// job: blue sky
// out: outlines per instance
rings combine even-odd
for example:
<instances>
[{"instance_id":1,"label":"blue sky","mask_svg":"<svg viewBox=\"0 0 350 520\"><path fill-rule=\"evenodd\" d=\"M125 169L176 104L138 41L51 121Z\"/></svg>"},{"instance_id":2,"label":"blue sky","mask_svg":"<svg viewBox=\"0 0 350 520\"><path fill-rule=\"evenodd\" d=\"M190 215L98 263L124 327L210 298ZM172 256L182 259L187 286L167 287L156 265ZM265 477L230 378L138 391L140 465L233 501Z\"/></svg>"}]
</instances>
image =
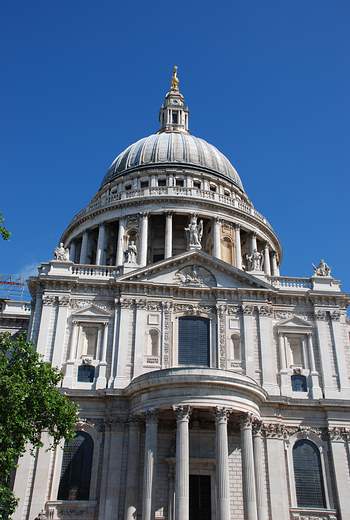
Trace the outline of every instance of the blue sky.
<instances>
[{"instance_id":1,"label":"blue sky","mask_svg":"<svg viewBox=\"0 0 350 520\"><path fill-rule=\"evenodd\" d=\"M158 110L168 86L173 63L178 65L182 91L190 108L190 130L214 144L231 159L257 209L266 215L279 235L284 251L282 274L305 277L312 273L312 264L324 257L346 290L350 290L348 212L349 206L350 24L350 3L345 1L308 0L288 2L267 0L162 2L74 1L7 1L0 3L0 143L0 208L13 235L9 242L0 242L0 273L29 272L35 264L50 258L61 233L73 215L85 205L97 190L107 168L117 154L130 143L157 130Z\"/></svg>"}]
</instances>

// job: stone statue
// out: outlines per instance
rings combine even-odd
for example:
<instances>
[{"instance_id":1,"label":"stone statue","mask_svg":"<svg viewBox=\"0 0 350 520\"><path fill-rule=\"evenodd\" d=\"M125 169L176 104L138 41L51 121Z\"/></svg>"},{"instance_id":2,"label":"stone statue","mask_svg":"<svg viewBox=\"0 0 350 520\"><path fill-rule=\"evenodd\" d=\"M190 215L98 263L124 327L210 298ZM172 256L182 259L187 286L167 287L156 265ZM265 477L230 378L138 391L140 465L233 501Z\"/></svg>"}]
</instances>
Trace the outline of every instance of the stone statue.
<instances>
[{"instance_id":1,"label":"stone statue","mask_svg":"<svg viewBox=\"0 0 350 520\"><path fill-rule=\"evenodd\" d=\"M193 214L190 218L189 226L185 228L185 232L187 243L187 248L191 250L192 249L201 249L201 242L203 234L203 220L201 220L197 224L197 216Z\"/></svg>"},{"instance_id":2,"label":"stone statue","mask_svg":"<svg viewBox=\"0 0 350 520\"><path fill-rule=\"evenodd\" d=\"M171 84L171 90L176 91L180 90L179 89L179 80L177 76L177 71L178 67L175 65L173 69L173 72Z\"/></svg>"},{"instance_id":3,"label":"stone statue","mask_svg":"<svg viewBox=\"0 0 350 520\"><path fill-rule=\"evenodd\" d=\"M55 260L65 262L69 261L69 250L68 248L64 248L64 244L61 242L58 247L55 248L54 252L54 256Z\"/></svg>"},{"instance_id":4,"label":"stone statue","mask_svg":"<svg viewBox=\"0 0 350 520\"><path fill-rule=\"evenodd\" d=\"M248 271L262 271L263 267L263 263L264 259L263 254L254 249L253 253L250 255L246 254L246 258L248 265Z\"/></svg>"},{"instance_id":5,"label":"stone statue","mask_svg":"<svg viewBox=\"0 0 350 520\"><path fill-rule=\"evenodd\" d=\"M134 241L130 241L130 242L126 251L125 252L125 262L128 263L133 263L133 264L137 263L137 247Z\"/></svg>"},{"instance_id":6,"label":"stone statue","mask_svg":"<svg viewBox=\"0 0 350 520\"><path fill-rule=\"evenodd\" d=\"M313 264L312 264L314 271L314 276L319 276L324 277L330 276L331 272L331 269L323 259L321 259L319 264L320 265L316 266Z\"/></svg>"}]
</instances>

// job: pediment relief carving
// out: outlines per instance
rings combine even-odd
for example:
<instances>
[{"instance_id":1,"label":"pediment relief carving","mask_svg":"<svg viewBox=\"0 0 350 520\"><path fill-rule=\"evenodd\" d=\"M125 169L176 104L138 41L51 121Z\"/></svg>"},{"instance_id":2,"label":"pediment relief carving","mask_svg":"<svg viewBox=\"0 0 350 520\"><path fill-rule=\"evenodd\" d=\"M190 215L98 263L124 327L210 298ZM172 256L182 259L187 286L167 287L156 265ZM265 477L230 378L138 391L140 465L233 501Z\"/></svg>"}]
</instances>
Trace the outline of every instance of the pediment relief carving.
<instances>
[{"instance_id":1,"label":"pediment relief carving","mask_svg":"<svg viewBox=\"0 0 350 520\"><path fill-rule=\"evenodd\" d=\"M212 273L204 267L194 264L192 265L186 266L177 271L175 275L175 281L182 286L193 287L216 287L217 285L216 279Z\"/></svg>"},{"instance_id":2,"label":"pediment relief carving","mask_svg":"<svg viewBox=\"0 0 350 520\"><path fill-rule=\"evenodd\" d=\"M72 313L72 317L78 318L92 318L90 317L99 318L104 318L108 317L109 318L111 313L107 310L93 304L83 308L81 308L75 312Z\"/></svg>"}]
</instances>

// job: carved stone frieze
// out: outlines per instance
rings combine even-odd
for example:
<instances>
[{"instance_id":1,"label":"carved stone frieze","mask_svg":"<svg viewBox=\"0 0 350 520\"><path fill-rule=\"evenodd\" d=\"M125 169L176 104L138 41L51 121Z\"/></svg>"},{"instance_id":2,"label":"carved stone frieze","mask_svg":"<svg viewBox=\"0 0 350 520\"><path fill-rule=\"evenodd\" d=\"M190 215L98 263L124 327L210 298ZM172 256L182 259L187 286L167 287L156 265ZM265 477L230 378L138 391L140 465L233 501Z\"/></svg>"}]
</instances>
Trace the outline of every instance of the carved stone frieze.
<instances>
[{"instance_id":1,"label":"carved stone frieze","mask_svg":"<svg viewBox=\"0 0 350 520\"><path fill-rule=\"evenodd\" d=\"M272 317L273 315L273 310L272 306L268 305L263 305L258 307L258 312L261 317Z\"/></svg>"},{"instance_id":2,"label":"carved stone frieze","mask_svg":"<svg viewBox=\"0 0 350 520\"><path fill-rule=\"evenodd\" d=\"M337 442L344 441L349 441L350 439L350 428L342 427L337 427L329 427L327 431L330 441L339 441Z\"/></svg>"},{"instance_id":3,"label":"carved stone frieze","mask_svg":"<svg viewBox=\"0 0 350 520\"><path fill-rule=\"evenodd\" d=\"M70 297L68 296L59 296L58 299L59 306L66 307L68 307L70 304Z\"/></svg>"},{"instance_id":4,"label":"carved stone frieze","mask_svg":"<svg viewBox=\"0 0 350 520\"><path fill-rule=\"evenodd\" d=\"M237 306L232 305L228 305L227 308L227 314L231 316L239 316L240 312L240 308Z\"/></svg>"},{"instance_id":5,"label":"carved stone frieze","mask_svg":"<svg viewBox=\"0 0 350 520\"><path fill-rule=\"evenodd\" d=\"M319 310L315 310L315 320L322 321L327 321L328 318L327 311L322 309L317 309Z\"/></svg>"},{"instance_id":6,"label":"carved stone frieze","mask_svg":"<svg viewBox=\"0 0 350 520\"><path fill-rule=\"evenodd\" d=\"M57 297L53 295L43 295L42 299L43 305L50 306L54 306L57 302Z\"/></svg>"},{"instance_id":7,"label":"carved stone frieze","mask_svg":"<svg viewBox=\"0 0 350 520\"><path fill-rule=\"evenodd\" d=\"M218 329L219 355L219 364L220 368L225 369L226 367L226 321L227 305L218 304L217 307Z\"/></svg>"},{"instance_id":8,"label":"carved stone frieze","mask_svg":"<svg viewBox=\"0 0 350 520\"><path fill-rule=\"evenodd\" d=\"M114 304L112 301L111 303L105 302L98 302L91 300L71 299L70 302L70 308L74 310L80 310L93 306L104 311L111 312L114 308Z\"/></svg>"},{"instance_id":9,"label":"carved stone frieze","mask_svg":"<svg viewBox=\"0 0 350 520\"><path fill-rule=\"evenodd\" d=\"M119 300L119 304L122 309L129 309L133 308L135 304L135 300L130 298L120 298Z\"/></svg>"},{"instance_id":10,"label":"carved stone frieze","mask_svg":"<svg viewBox=\"0 0 350 520\"><path fill-rule=\"evenodd\" d=\"M341 312L337 310L330 312L330 316L331 320L335 321L339 321L341 317Z\"/></svg>"},{"instance_id":11,"label":"carved stone frieze","mask_svg":"<svg viewBox=\"0 0 350 520\"><path fill-rule=\"evenodd\" d=\"M185 303L177 303L173 305L174 312L179 313L187 314L190 315L194 315L203 313L204 314L212 314L214 309L214 307L207 305L200 305Z\"/></svg>"},{"instance_id":12,"label":"carved stone frieze","mask_svg":"<svg viewBox=\"0 0 350 520\"><path fill-rule=\"evenodd\" d=\"M332 512L323 511L313 511L302 510L298 511L291 511L291 520L337 520L337 516Z\"/></svg>"},{"instance_id":13,"label":"carved stone frieze","mask_svg":"<svg viewBox=\"0 0 350 520\"><path fill-rule=\"evenodd\" d=\"M249 316L253 315L254 311L254 305L250 304L243 304L242 307L242 313Z\"/></svg>"},{"instance_id":14,"label":"carved stone frieze","mask_svg":"<svg viewBox=\"0 0 350 520\"><path fill-rule=\"evenodd\" d=\"M164 368L168 368L170 363L169 354L170 350L171 328L171 314L172 306L171 302L165 302L161 303L163 315L163 362Z\"/></svg>"}]
</instances>

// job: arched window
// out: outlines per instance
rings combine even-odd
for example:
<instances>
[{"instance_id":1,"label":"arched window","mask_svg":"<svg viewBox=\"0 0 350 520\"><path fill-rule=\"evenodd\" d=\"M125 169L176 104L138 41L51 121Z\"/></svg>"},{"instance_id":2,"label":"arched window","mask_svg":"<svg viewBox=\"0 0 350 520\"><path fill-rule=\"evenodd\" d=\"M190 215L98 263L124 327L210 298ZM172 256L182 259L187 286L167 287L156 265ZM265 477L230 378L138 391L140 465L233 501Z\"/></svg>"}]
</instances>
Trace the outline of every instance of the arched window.
<instances>
[{"instance_id":1,"label":"arched window","mask_svg":"<svg viewBox=\"0 0 350 520\"><path fill-rule=\"evenodd\" d=\"M232 265L233 261L233 247L232 242L229 237L225 237L222 241L221 243L222 255L222 260Z\"/></svg>"},{"instance_id":2,"label":"arched window","mask_svg":"<svg viewBox=\"0 0 350 520\"><path fill-rule=\"evenodd\" d=\"M89 500L89 496L93 450L93 440L86 432L78 431L74 439L65 443L58 494L58 500Z\"/></svg>"},{"instance_id":3,"label":"arched window","mask_svg":"<svg viewBox=\"0 0 350 520\"><path fill-rule=\"evenodd\" d=\"M179 317L178 364L181 365L194 365L209 366L210 362L210 355L209 320L204 318L196 317Z\"/></svg>"},{"instance_id":4,"label":"arched window","mask_svg":"<svg viewBox=\"0 0 350 520\"><path fill-rule=\"evenodd\" d=\"M293 451L293 459L295 482L297 502L298 507L321 508L326 507L324 493L322 471L319 450L315 444L308 440L299 440L294 444Z\"/></svg>"},{"instance_id":5,"label":"arched window","mask_svg":"<svg viewBox=\"0 0 350 520\"><path fill-rule=\"evenodd\" d=\"M149 332L149 355L156 357L160 356L159 355L159 331L156 329L151 329Z\"/></svg>"},{"instance_id":6,"label":"arched window","mask_svg":"<svg viewBox=\"0 0 350 520\"><path fill-rule=\"evenodd\" d=\"M232 354L234 361L239 362L241 361L241 355L240 338L239 334L232 334L231 337L231 346Z\"/></svg>"}]
</instances>

